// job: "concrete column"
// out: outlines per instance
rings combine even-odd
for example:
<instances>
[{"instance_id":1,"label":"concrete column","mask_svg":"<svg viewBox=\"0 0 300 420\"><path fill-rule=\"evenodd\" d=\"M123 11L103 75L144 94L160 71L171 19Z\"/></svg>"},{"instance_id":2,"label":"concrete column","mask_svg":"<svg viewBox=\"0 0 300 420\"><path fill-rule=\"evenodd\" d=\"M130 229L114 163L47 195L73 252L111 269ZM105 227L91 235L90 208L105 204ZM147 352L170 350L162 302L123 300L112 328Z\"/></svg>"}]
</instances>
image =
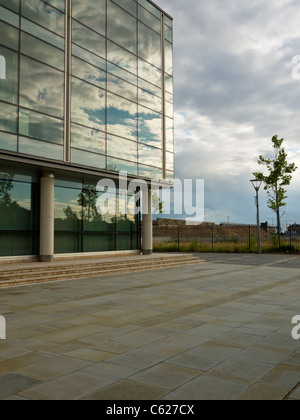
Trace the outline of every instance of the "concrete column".
<instances>
[{"instance_id":1,"label":"concrete column","mask_svg":"<svg viewBox=\"0 0 300 420\"><path fill-rule=\"evenodd\" d=\"M142 194L146 194L148 199L143 199L143 212L142 221L143 225L142 232L142 251L144 255L151 255L153 252L153 233L152 210L152 192L150 188L149 187L148 191Z\"/></svg>"},{"instance_id":2,"label":"concrete column","mask_svg":"<svg viewBox=\"0 0 300 420\"><path fill-rule=\"evenodd\" d=\"M54 257L54 176L52 173L44 172L41 178L41 192L40 197L41 201L40 210L40 262L52 262Z\"/></svg>"}]
</instances>

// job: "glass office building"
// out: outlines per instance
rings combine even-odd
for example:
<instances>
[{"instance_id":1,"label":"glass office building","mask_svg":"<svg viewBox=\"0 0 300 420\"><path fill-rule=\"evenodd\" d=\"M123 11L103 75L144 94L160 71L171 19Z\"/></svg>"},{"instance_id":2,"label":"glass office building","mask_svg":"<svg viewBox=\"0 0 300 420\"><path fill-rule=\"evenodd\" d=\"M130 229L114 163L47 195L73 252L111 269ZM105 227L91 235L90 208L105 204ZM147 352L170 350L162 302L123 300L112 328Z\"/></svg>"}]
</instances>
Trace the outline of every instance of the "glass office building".
<instances>
[{"instance_id":1,"label":"glass office building","mask_svg":"<svg viewBox=\"0 0 300 420\"><path fill-rule=\"evenodd\" d=\"M158 180L162 186L171 185L174 177L173 68L173 22L171 17L150 0L59 0L0 0L0 257L11 256L43 255L56 254L137 250L141 249L141 224L139 215L123 216L118 212L124 198L120 189L114 202L102 215L97 211L96 204L99 193L96 189L97 182L102 178L118 179L119 172L128 172L128 179ZM51 237L46 253L42 248ZM125 198L130 200L131 191Z\"/></svg>"}]
</instances>

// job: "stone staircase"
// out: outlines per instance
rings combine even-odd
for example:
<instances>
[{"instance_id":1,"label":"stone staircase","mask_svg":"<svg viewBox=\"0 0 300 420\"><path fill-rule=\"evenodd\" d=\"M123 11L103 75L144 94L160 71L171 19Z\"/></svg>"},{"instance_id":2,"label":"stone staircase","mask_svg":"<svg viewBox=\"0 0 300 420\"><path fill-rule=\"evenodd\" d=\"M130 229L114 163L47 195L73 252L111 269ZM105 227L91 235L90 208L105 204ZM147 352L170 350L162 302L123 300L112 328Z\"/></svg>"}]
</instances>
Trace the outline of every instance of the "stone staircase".
<instances>
[{"instance_id":1,"label":"stone staircase","mask_svg":"<svg viewBox=\"0 0 300 420\"><path fill-rule=\"evenodd\" d=\"M49 264L40 263L28 264L27 268L25 264L18 268L8 267L0 270L0 288L50 282L84 278L89 278L101 276L114 275L131 272L138 272L152 270L157 270L177 267L187 265L199 264L204 262L198 258L188 255L178 255L169 256L157 256L145 257L139 256L127 258L113 258L109 260L101 260L86 262L71 261Z\"/></svg>"}]
</instances>

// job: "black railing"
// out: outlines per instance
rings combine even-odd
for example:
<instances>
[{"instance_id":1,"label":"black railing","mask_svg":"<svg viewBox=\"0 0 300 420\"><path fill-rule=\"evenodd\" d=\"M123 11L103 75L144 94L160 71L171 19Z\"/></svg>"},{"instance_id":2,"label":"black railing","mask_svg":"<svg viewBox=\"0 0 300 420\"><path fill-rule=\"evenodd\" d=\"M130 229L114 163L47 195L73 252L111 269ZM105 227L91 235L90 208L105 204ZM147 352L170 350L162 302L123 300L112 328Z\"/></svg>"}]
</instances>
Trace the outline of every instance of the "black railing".
<instances>
[{"instance_id":1,"label":"black railing","mask_svg":"<svg viewBox=\"0 0 300 420\"><path fill-rule=\"evenodd\" d=\"M204 227L202 231L199 227L174 226L164 227L161 229L154 229L154 251L161 252L206 252L249 253L257 253L258 249L257 228L252 225L235 228L234 226L218 226L213 225ZM271 228L269 232L261 228L261 249L263 253L281 252L286 253L300 253L300 234L291 231L287 231L279 237L276 235L275 230Z\"/></svg>"}]
</instances>

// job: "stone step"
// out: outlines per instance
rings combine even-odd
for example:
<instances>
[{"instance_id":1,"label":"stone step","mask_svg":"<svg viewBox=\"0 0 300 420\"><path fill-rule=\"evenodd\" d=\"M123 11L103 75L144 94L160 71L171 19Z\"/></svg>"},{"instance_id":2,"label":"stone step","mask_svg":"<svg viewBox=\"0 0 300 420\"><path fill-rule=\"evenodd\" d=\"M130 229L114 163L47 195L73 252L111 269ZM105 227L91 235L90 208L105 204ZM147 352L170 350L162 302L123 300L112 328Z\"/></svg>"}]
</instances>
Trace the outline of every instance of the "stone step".
<instances>
[{"instance_id":1,"label":"stone step","mask_svg":"<svg viewBox=\"0 0 300 420\"><path fill-rule=\"evenodd\" d=\"M198 258L192 256L186 255L181 255L177 257L164 257L146 258L134 259L122 260L108 261L87 263L73 264L45 265L39 267L37 264L34 268L1 270L0 273L0 279L5 278L9 275L15 274L20 275L20 273L25 274L37 274L42 273L46 271L57 271L68 270L72 269L76 270L80 269L81 270L86 268L89 269L92 267L98 267L102 269L107 267L116 266L116 262L118 266L138 265L147 264L151 265L157 264L161 262L165 262L192 261L198 260Z\"/></svg>"},{"instance_id":2,"label":"stone step","mask_svg":"<svg viewBox=\"0 0 300 420\"><path fill-rule=\"evenodd\" d=\"M102 271L115 266L122 267L137 267L145 265L152 265L165 264L182 261L183 262L188 262L199 261L198 258L193 257L185 258L180 258L170 258L155 259L157 258L123 261L112 261L99 263L64 265L36 267L28 269L25 269L0 271L0 281L9 277L18 276L38 276L47 272L60 272L89 271L92 269Z\"/></svg>"},{"instance_id":3,"label":"stone step","mask_svg":"<svg viewBox=\"0 0 300 420\"><path fill-rule=\"evenodd\" d=\"M160 261L156 261L156 265L151 259L151 264L141 264L138 262L135 264L130 263L129 265L123 264L121 267L118 263L118 268L114 268L116 264L104 267L98 268L93 267L93 263L89 266L89 270L84 270L80 269L80 266L74 266L68 267L68 271L64 272L61 271L61 267L56 267L56 270L35 272L30 275L23 275L22 270L18 272L20 274L13 277L6 276L6 278L2 277L0 280L0 288L7 287L48 282L85 278L89 278L109 275L113 275L131 272L138 272L152 270L156 270L177 267L181 266L199 264L203 262L196 258L178 258L177 261L172 260L166 261L166 258Z\"/></svg>"},{"instance_id":4,"label":"stone step","mask_svg":"<svg viewBox=\"0 0 300 420\"><path fill-rule=\"evenodd\" d=\"M11 273L7 273L0 277L0 282L4 280L15 279L30 278L34 278L54 274L52 275L68 274L73 275L79 273L87 274L92 273L105 273L110 271L114 269L115 265L96 267L92 266L81 268L83 267L77 267L71 266L60 268L55 269L57 270L50 270L46 269L37 271L33 271L25 273L23 271ZM119 265L118 263L118 269L131 269L147 267L153 267L151 268L159 267L164 268L165 266L169 266L173 264L179 265L180 264L185 265L190 264L199 263L199 259L196 258L195 260L183 260L173 261L147 262L139 263L141 262Z\"/></svg>"}]
</instances>

